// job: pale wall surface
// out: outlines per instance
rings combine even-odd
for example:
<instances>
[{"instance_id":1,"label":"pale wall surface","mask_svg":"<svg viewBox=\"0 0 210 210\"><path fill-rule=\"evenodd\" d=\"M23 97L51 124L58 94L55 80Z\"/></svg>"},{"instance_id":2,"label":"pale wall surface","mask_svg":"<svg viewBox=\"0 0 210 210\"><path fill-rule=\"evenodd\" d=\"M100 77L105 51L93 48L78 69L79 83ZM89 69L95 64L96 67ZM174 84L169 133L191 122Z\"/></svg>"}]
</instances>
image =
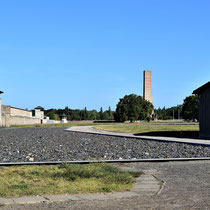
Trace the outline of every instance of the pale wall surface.
<instances>
[{"instance_id":1,"label":"pale wall surface","mask_svg":"<svg viewBox=\"0 0 210 210\"><path fill-rule=\"evenodd\" d=\"M25 110L19 109L12 107L10 107L10 114L14 116L19 116L32 117L32 112Z\"/></svg>"},{"instance_id":2,"label":"pale wall surface","mask_svg":"<svg viewBox=\"0 0 210 210\"><path fill-rule=\"evenodd\" d=\"M32 117L32 113L33 112L22 109L16 108L14 107L1 105L1 98L0 101L0 126L7 127L18 125L28 125L33 124L48 123L52 124L53 123L60 123L60 121L57 121L44 119L44 112L40 110L35 110L35 117Z\"/></svg>"},{"instance_id":3,"label":"pale wall surface","mask_svg":"<svg viewBox=\"0 0 210 210\"><path fill-rule=\"evenodd\" d=\"M40 124L41 122L41 120L37 118L33 118L21 116L11 116L7 114L5 116L3 113L2 118L2 126L4 127L8 127L12 125L25 125L36 124Z\"/></svg>"},{"instance_id":4,"label":"pale wall surface","mask_svg":"<svg viewBox=\"0 0 210 210\"><path fill-rule=\"evenodd\" d=\"M35 109L35 117L37 118L44 119L44 112L38 109Z\"/></svg>"},{"instance_id":5,"label":"pale wall surface","mask_svg":"<svg viewBox=\"0 0 210 210\"><path fill-rule=\"evenodd\" d=\"M152 88L152 84L151 71L144 71L144 76L143 74L144 78L143 91L143 98L148 101L152 103L153 104Z\"/></svg>"},{"instance_id":6,"label":"pale wall surface","mask_svg":"<svg viewBox=\"0 0 210 210\"><path fill-rule=\"evenodd\" d=\"M26 110L15 108L14 107L6 106L2 105L1 108L2 108L1 117L1 126L6 127L8 127L14 125L25 125L36 124L40 124L41 122L42 121L38 118L36 118L32 117L32 112Z\"/></svg>"}]
</instances>

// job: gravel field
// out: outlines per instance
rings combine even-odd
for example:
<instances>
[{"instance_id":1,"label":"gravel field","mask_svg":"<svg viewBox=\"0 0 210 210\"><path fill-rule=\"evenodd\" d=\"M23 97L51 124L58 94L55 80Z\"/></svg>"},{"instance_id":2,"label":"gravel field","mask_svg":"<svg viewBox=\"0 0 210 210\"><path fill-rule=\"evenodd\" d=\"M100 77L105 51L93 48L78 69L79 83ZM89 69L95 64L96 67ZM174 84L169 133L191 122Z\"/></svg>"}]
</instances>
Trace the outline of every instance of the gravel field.
<instances>
[{"instance_id":1,"label":"gravel field","mask_svg":"<svg viewBox=\"0 0 210 210\"><path fill-rule=\"evenodd\" d=\"M81 133L64 131L65 128L49 127L51 128L18 128L0 129L0 162L15 162L50 161L64 161L77 160L100 159L131 159L136 158L136 159L159 158L179 158L202 157L210 157L210 146L202 146L179 143L174 143L151 141L132 138L125 138Z\"/></svg>"}]
</instances>

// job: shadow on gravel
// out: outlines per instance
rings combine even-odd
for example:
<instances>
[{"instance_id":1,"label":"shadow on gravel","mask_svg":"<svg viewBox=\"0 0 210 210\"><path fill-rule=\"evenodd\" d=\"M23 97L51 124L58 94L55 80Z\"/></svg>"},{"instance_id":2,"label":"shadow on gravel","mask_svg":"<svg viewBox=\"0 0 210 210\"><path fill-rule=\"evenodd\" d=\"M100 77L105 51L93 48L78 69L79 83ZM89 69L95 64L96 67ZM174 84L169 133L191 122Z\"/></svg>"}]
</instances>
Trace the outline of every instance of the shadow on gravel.
<instances>
[{"instance_id":1,"label":"shadow on gravel","mask_svg":"<svg viewBox=\"0 0 210 210\"><path fill-rule=\"evenodd\" d=\"M188 138L199 139L199 131L158 131L156 132L144 132L146 133L133 134L136 136L156 136L169 137L184 138Z\"/></svg>"}]
</instances>

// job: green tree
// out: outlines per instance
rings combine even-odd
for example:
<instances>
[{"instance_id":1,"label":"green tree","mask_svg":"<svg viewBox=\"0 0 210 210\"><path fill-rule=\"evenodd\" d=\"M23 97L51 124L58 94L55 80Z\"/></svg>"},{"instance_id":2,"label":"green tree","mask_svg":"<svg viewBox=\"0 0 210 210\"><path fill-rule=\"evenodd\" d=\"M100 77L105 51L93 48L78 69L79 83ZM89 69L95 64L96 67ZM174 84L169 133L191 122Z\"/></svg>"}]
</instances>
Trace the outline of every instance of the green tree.
<instances>
[{"instance_id":1,"label":"green tree","mask_svg":"<svg viewBox=\"0 0 210 210\"><path fill-rule=\"evenodd\" d=\"M104 120L103 109L101 106L99 114L100 120Z\"/></svg>"},{"instance_id":2,"label":"green tree","mask_svg":"<svg viewBox=\"0 0 210 210\"><path fill-rule=\"evenodd\" d=\"M89 119L92 120L96 120L97 118L97 114L98 114L96 110L92 110L90 111L89 112Z\"/></svg>"},{"instance_id":3,"label":"green tree","mask_svg":"<svg viewBox=\"0 0 210 210\"><path fill-rule=\"evenodd\" d=\"M186 97L184 100L184 102L182 108L182 115L185 120L190 120L199 119L199 96L197 95L193 95Z\"/></svg>"},{"instance_id":4,"label":"green tree","mask_svg":"<svg viewBox=\"0 0 210 210\"><path fill-rule=\"evenodd\" d=\"M46 117L47 115L50 119L55 120L60 120L60 118L58 114L57 115L56 110L51 109L48 113L47 111Z\"/></svg>"},{"instance_id":5,"label":"green tree","mask_svg":"<svg viewBox=\"0 0 210 210\"><path fill-rule=\"evenodd\" d=\"M136 94L131 94L129 95L125 95L124 98L120 99L120 100L117 105L116 111L114 116L115 120L121 122L129 120L131 122L135 121L136 120L150 120L151 118L153 107L153 105L148 101L144 100L141 96L137 96Z\"/></svg>"},{"instance_id":6,"label":"green tree","mask_svg":"<svg viewBox=\"0 0 210 210\"><path fill-rule=\"evenodd\" d=\"M88 112L86 106L84 109L84 120L88 120Z\"/></svg>"},{"instance_id":7,"label":"green tree","mask_svg":"<svg viewBox=\"0 0 210 210\"><path fill-rule=\"evenodd\" d=\"M109 105L108 114L108 118L109 120L113 120L113 113L110 106Z\"/></svg>"}]
</instances>

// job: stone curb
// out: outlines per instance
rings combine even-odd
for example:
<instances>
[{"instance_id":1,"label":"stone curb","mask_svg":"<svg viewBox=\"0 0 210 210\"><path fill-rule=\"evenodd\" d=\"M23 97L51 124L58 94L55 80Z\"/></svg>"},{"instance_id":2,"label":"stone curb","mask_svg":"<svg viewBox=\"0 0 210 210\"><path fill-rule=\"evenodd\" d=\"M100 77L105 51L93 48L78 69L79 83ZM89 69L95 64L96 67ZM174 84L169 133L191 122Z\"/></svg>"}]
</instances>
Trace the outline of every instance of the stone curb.
<instances>
[{"instance_id":1,"label":"stone curb","mask_svg":"<svg viewBox=\"0 0 210 210\"><path fill-rule=\"evenodd\" d=\"M52 161L34 162L2 162L1 161L0 166L10 166L27 165L56 165L64 163L75 164L81 164L100 163L123 163L142 162L162 162L181 161L206 161L210 160L210 157L203 157L199 158L165 158L147 159L126 159L108 160L91 160L73 161Z\"/></svg>"}]
</instances>

